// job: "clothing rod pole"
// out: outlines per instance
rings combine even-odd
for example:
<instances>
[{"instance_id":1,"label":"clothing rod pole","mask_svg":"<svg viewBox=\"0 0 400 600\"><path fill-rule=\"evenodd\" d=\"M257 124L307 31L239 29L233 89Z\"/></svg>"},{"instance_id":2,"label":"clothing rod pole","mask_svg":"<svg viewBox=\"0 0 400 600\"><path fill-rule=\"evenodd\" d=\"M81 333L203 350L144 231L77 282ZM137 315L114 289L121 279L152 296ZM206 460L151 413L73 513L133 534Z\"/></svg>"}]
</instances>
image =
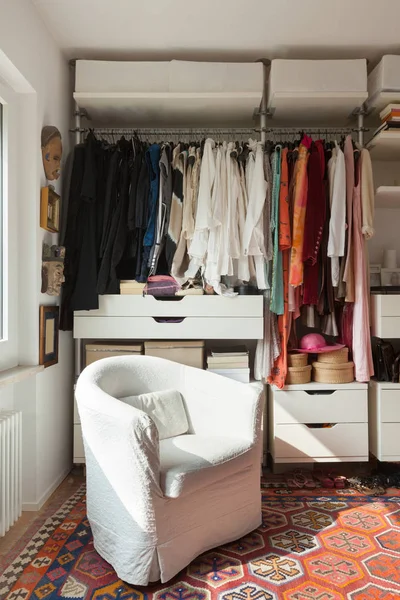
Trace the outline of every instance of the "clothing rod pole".
<instances>
[{"instance_id":1,"label":"clothing rod pole","mask_svg":"<svg viewBox=\"0 0 400 600\"><path fill-rule=\"evenodd\" d=\"M267 77L267 68L265 64L263 64L263 90L261 104L260 121L261 137L261 141L264 145L266 141L267 127L267 99L266 95Z\"/></svg>"},{"instance_id":2,"label":"clothing rod pole","mask_svg":"<svg viewBox=\"0 0 400 600\"><path fill-rule=\"evenodd\" d=\"M361 147L365 146L364 145L364 110L362 109L361 108L357 116L358 126L358 141Z\"/></svg>"},{"instance_id":3,"label":"clothing rod pole","mask_svg":"<svg viewBox=\"0 0 400 600\"><path fill-rule=\"evenodd\" d=\"M212 134L232 134L236 133L244 135L254 135L255 132L260 131L260 129L254 128L207 128L201 129L191 128L185 129L177 128L155 129L127 127L125 128L101 128L85 129L81 131L87 132L92 131L96 134L113 135L118 135L124 133L131 134L137 133L139 135L184 135L199 134L203 135Z\"/></svg>"},{"instance_id":4,"label":"clothing rod pole","mask_svg":"<svg viewBox=\"0 0 400 600\"><path fill-rule=\"evenodd\" d=\"M76 102L75 103L75 110L74 114L75 120L75 143L76 145L80 144L81 140L81 113L78 106Z\"/></svg>"}]
</instances>

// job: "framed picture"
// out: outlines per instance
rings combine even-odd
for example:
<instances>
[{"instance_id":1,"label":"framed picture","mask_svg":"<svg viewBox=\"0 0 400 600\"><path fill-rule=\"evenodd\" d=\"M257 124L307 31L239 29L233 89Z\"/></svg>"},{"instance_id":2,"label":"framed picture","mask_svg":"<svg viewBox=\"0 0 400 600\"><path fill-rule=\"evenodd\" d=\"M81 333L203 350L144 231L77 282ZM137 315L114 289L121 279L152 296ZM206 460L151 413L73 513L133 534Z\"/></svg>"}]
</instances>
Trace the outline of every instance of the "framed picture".
<instances>
[{"instance_id":1,"label":"framed picture","mask_svg":"<svg viewBox=\"0 0 400 600\"><path fill-rule=\"evenodd\" d=\"M44 365L45 368L58 363L59 330L59 306L46 306L40 305L40 331L39 354L39 364Z\"/></svg>"},{"instance_id":2,"label":"framed picture","mask_svg":"<svg viewBox=\"0 0 400 600\"><path fill-rule=\"evenodd\" d=\"M57 194L52 186L46 186L41 189L40 221L40 226L45 229L51 232L59 232L60 218L60 196Z\"/></svg>"}]
</instances>

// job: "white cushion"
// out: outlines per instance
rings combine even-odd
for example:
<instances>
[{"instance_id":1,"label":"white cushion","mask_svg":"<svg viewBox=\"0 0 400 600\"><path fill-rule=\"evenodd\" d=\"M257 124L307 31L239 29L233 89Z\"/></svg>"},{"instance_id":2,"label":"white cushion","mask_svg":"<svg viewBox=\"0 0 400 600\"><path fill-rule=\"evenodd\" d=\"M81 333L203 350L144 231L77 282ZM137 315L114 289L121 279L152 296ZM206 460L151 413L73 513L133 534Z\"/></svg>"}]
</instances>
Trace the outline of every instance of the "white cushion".
<instances>
[{"instance_id":1,"label":"white cushion","mask_svg":"<svg viewBox=\"0 0 400 600\"><path fill-rule=\"evenodd\" d=\"M220 436L213 436L189 434L167 439L160 443L160 462L161 486L166 496L175 498L185 493L191 493L204 486L210 485L215 481L221 480L233 473L252 465L255 460L248 455L252 445L251 441L244 439Z\"/></svg>"},{"instance_id":2,"label":"white cushion","mask_svg":"<svg viewBox=\"0 0 400 600\"><path fill-rule=\"evenodd\" d=\"M176 390L167 390L163 391L146 393L136 396L128 396L119 399L122 401L148 414L154 422L159 432L159 439L163 440L184 434L188 431L189 426L181 394Z\"/></svg>"}]
</instances>

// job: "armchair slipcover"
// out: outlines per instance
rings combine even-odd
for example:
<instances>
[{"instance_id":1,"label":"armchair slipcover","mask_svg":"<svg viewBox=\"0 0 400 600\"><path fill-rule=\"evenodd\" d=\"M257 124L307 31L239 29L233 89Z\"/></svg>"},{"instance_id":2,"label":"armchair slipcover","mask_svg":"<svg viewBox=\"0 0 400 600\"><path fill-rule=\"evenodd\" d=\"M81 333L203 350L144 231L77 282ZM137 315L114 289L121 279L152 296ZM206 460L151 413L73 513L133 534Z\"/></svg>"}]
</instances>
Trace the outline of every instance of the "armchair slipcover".
<instances>
[{"instance_id":1,"label":"armchair slipcover","mask_svg":"<svg viewBox=\"0 0 400 600\"><path fill-rule=\"evenodd\" d=\"M81 421L86 460L87 486L87 512L93 535L95 548L102 557L111 564L121 579L133 585L146 585L152 581L168 581L202 552L242 537L259 526L261 522L260 472L262 445L261 424L263 389L260 384L243 384L218 375L162 359L144 356L128 357L123 356L96 361L83 371L77 383L76 396ZM177 389L182 395L189 424L189 433L160 441L155 423L147 414L118 399L167 389Z\"/></svg>"}]
</instances>

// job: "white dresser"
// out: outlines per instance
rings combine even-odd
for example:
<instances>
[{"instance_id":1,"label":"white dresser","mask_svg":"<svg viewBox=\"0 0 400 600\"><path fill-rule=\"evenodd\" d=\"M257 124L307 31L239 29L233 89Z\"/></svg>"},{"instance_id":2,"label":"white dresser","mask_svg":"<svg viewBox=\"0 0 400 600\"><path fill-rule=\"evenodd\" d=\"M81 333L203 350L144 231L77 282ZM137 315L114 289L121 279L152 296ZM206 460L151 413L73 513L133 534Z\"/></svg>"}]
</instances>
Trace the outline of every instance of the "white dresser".
<instances>
[{"instance_id":1,"label":"white dresser","mask_svg":"<svg viewBox=\"0 0 400 600\"><path fill-rule=\"evenodd\" d=\"M251 296L237 296L232 298L217 296L187 296L177 300L159 300L152 296L118 295L99 296L99 310L74 312L74 339L122 339L142 340L153 339L192 339L215 340L263 339L263 295ZM180 322L165 322L169 319L180 319Z\"/></svg>"},{"instance_id":2,"label":"white dresser","mask_svg":"<svg viewBox=\"0 0 400 600\"><path fill-rule=\"evenodd\" d=\"M236 340L256 341L263 338L263 296L236 296L232 298L217 296L187 296L177 300L159 300L152 296L118 295L105 295L99 297L99 310L74 312L74 327L73 332L76 343L76 378L84 367L83 345L85 341L129 340L133 342L151 340L218 340L232 342ZM74 450L73 463L77 464L85 462L80 420L75 401L74 402Z\"/></svg>"},{"instance_id":3,"label":"white dresser","mask_svg":"<svg viewBox=\"0 0 400 600\"><path fill-rule=\"evenodd\" d=\"M313 382L308 384L286 386L282 391L274 387L269 387L269 451L275 463L341 462L368 461L368 385L357 383L335 385L331 384L320 384Z\"/></svg>"},{"instance_id":4,"label":"white dresser","mask_svg":"<svg viewBox=\"0 0 400 600\"><path fill-rule=\"evenodd\" d=\"M369 385L369 420L370 442L370 449L373 455L381 461L400 461L400 384L396 383L371 381Z\"/></svg>"},{"instance_id":5,"label":"white dresser","mask_svg":"<svg viewBox=\"0 0 400 600\"><path fill-rule=\"evenodd\" d=\"M381 461L400 461L400 383L370 381L369 389L369 417L370 449L373 455ZM400 339L400 294L380 294L371 296L372 335L388 340Z\"/></svg>"}]
</instances>

